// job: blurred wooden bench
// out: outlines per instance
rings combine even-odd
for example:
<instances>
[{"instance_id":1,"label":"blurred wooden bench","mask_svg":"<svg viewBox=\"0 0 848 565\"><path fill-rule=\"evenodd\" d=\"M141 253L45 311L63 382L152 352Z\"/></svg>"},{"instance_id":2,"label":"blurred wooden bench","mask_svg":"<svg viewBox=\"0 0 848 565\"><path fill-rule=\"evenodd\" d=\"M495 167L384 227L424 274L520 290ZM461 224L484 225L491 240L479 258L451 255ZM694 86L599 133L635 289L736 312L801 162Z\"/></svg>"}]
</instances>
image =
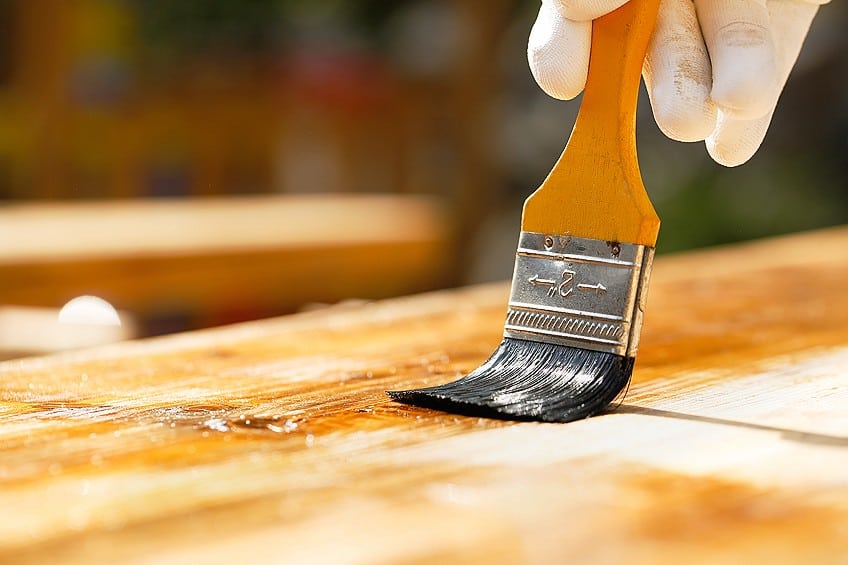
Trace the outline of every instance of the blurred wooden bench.
<instances>
[{"instance_id":1,"label":"blurred wooden bench","mask_svg":"<svg viewBox=\"0 0 848 565\"><path fill-rule=\"evenodd\" d=\"M435 198L393 195L320 195L312 196L270 196L165 200L124 200L104 202L12 205L0 208L0 304L58 308L77 295L96 295L139 318L142 334L209 326L293 311L310 303L330 303L349 298L373 299L431 289L443 284L446 277L448 228Z\"/></svg>"},{"instance_id":2,"label":"blurred wooden bench","mask_svg":"<svg viewBox=\"0 0 848 565\"><path fill-rule=\"evenodd\" d=\"M456 416L392 403L383 391L449 381L481 363L500 340L508 289L501 283L358 305L350 304L271 320L0 364L0 509L0 562L17 563L562 563L844 563L848 552L848 408L848 229L843 228L657 259L634 379L623 405L601 416L564 425L508 422Z\"/></svg>"}]
</instances>

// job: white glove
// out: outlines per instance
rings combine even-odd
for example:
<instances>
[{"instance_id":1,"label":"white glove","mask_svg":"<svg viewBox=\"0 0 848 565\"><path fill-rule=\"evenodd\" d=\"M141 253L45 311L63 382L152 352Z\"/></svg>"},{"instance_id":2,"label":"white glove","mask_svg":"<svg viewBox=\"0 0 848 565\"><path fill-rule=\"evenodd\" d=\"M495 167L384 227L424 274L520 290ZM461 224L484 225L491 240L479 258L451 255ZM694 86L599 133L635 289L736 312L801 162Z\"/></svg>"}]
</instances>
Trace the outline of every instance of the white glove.
<instances>
[{"instance_id":1,"label":"white glove","mask_svg":"<svg viewBox=\"0 0 848 565\"><path fill-rule=\"evenodd\" d=\"M750 159L762 143L779 97L819 6L830 0L662 0L643 69L643 73L657 125L668 137L680 141L705 141L708 152L715 161L726 166L737 166ZM553 97L566 100L576 97L585 87L591 40L591 21L621 6L627 0L542 0L542 6L529 38L528 60L532 74L542 89Z\"/></svg>"}]
</instances>

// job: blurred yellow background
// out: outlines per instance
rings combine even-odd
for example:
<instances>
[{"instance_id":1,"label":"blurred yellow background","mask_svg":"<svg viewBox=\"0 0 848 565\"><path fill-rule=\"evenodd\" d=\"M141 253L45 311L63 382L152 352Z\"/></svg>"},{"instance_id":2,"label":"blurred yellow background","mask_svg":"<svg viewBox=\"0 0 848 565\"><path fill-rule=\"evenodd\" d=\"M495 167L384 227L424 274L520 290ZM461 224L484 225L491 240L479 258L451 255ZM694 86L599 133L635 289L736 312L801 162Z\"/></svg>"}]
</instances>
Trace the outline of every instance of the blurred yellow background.
<instances>
[{"instance_id":1,"label":"blurred yellow background","mask_svg":"<svg viewBox=\"0 0 848 565\"><path fill-rule=\"evenodd\" d=\"M552 101L536 87L526 66L526 39L539 3L525 0L326 0L298 1L163 0L0 0L0 291L0 306L57 309L80 293L101 296L133 321L133 335L152 335L274 315L346 299L368 299L509 277L522 202L544 177L564 145L580 103ZM759 154L742 168L724 169L709 160L702 144L679 144L661 136L642 92L638 141L644 181L664 222L657 250L661 253L848 222L848 10L842 1L822 7ZM14 323L0 326L0 340L15 333Z\"/></svg>"}]
</instances>

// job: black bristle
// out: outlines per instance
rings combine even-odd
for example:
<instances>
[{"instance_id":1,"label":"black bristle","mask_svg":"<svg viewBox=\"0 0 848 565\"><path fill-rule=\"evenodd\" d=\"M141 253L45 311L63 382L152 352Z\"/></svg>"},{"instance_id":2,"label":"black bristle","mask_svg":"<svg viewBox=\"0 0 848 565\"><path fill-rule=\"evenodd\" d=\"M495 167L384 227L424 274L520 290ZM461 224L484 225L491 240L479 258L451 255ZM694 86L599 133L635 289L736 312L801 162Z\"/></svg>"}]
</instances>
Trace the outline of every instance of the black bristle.
<instances>
[{"instance_id":1,"label":"black bristle","mask_svg":"<svg viewBox=\"0 0 848 565\"><path fill-rule=\"evenodd\" d=\"M598 413L615 399L628 386L635 359L610 353L594 351L549 343L504 338L501 344L484 364L459 380L442 385L422 389L387 392L391 398L405 403L468 415L491 417L505 419L538 420L550 422L567 422L588 417Z\"/></svg>"}]
</instances>

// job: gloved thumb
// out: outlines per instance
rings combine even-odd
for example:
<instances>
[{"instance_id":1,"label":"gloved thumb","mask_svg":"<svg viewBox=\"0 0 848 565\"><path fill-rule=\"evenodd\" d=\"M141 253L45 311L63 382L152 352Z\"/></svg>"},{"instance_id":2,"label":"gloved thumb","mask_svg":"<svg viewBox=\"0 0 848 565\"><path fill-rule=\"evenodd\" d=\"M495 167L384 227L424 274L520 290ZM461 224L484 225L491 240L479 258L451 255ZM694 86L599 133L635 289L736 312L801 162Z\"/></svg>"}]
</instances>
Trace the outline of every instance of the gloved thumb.
<instances>
[{"instance_id":1,"label":"gloved thumb","mask_svg":"<svg viewBox=\"0 0 848 565\"><path fill-rule=\"evenodd\" d=\"M538 16L532 28L528 42L528 61L532 75L541 88L550 96L563 100L569 100L577 96L584 88L587 76L591 38L591 21L579 22L565 18L554 5L554 0L543 0Z\"/></svg>"}]
</instances>

